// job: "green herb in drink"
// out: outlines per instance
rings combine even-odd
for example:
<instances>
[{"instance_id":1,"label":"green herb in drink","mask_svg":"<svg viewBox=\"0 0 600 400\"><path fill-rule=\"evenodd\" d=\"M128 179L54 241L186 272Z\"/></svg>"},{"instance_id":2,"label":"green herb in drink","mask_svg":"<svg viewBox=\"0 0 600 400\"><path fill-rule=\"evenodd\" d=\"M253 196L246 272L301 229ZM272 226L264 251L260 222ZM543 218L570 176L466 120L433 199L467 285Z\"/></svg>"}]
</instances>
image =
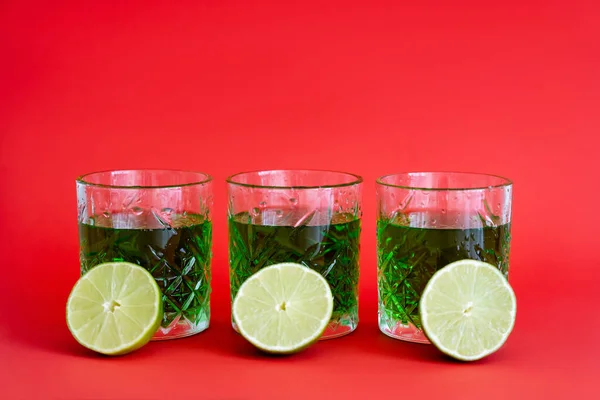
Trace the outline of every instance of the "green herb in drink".
<instances>
[{"instance_id":1,"label":"green herb in drink","mask_svg":"<svg viewBox=\"0 0 600 400\"><path fill-rule=\"evenodd\" d=\"M93 217L90 224L79 224L81 273L84 274L96 265L107 262L125 261L137 264L148 270L156 280L163 294L164 316L160 326L167 328L177 320L185 318L195 326L209 321L210 310L209 306L211 274L210 270L211 248L211 223L198 215L172 215L169 224L162 224L154 215L113 214L108 216ZM127 226L136 226L134 230Z\"/></svg>"},{"instance_id":2,"label":"green herb in drink","mask_svg":"<svg viewBox=\"0 0 600 400\"><path fill-rule=\"evenodd\" d=\"M391 328L398 323L405 325L411 324L421 329L418 306L421 294L432 275L439 269L452 262L464 259L472 259L486 262L497 267L506 277L508 273L510 240L510 224L495 226L483 226L481 220L473 220L472 229L444 229L444 220L455 218L451 215L427 216L427 220L436 220L439 224L437 228L407 226L408 220L405 215L391 220L379 220L377 224L378 284L380 308L380 325L386 325Z\"/></svg>"},{"instance_id":3,"label":"green herb in drink","mask_svg":"<svg viewBox=\"0 0 600 400\"><path fill-rule=\"evenodd\" d=\"M279 210L264 210L262 216L254 217L245 212L234 215L229 220L231 297L233 301L241 284L253 274L262 268L276 263L291 262L302 264L322 274L330 285L334 299L332 322L342 323L351 319L356 325L358 312L358 297L357 288L359 276L359 237L361 228L360 221L350 214L335 214L328 223L322 224L317 221L313 224L310 213L302 210L289 211ZM299 215L309 216L303 219L295 217Z\"/></svg>"}]
</instances>

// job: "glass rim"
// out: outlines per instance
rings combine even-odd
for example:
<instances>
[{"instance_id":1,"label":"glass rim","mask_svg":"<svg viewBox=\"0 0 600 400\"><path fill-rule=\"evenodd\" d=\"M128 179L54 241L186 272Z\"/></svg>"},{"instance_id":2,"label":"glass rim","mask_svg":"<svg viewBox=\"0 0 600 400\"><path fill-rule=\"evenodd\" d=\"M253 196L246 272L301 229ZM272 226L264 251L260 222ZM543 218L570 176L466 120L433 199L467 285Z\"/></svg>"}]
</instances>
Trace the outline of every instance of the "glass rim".
<instances>
[{"instance_id":1,"label":"glass rim","mask_svg":"<svg viewBox=\"0 0 600 400\"><path fill-rule=\"evenodd\" d=\"M402 172L383 175L376 179L376 184L389 187L404 189L428 191L466 191L492 189L512 186L513 182L507 178L499 175L474 172L450 171L411 171L409 172ZM401 185L383 182L383 179L395 176L409 176L415 174L445 174L450 175L454 174L459 175L468 175L482 177L498 178L504 182L493 185L469 187L449 187L445 188L439 187L426 187L406 185Z\"/></svg>"},{"instance_id":2,"label":"glass rim","mask_svg":"<svg viewBox=\"0 0 600 400\"><path fill-rule=\"evenodd\" d=\"M197 171L174 169L160 169L149 168L145 169L125 169L103 170L91 172L81 175L76 178L76 182L83 185L102 188L121 189L156 189L175 188L202 185L206 184L212 181L213 177L206 173ZM160 172L187 173L196 174L204 176L204 179L196 181L178 184L162 185L114 185L95 183L84 180L91 175L106 173L111 173L113 172Z\"/></svg>"},{"instance_id":3,"label":"glass rim","mask_svg":"<svg viewBox=\"0 0 600 400\"><path fill-rule=\"evenodd\" d=\"M324 188L335 188L352 186L363 183L363 177L359 175L347 172L334 170L316 169L268 169L264 170L255 170L239 172L231 175L226 178L226 182L229 184L250 188L273 189L285 189L304 190ZM334 184L320 185L262 185L237 182L233 180L236 177L247 174L258 173L260 172L309 172L332 173L340 174L350 176L354 178L354 180L350 182Z\"/></svg>"}]
</instances>

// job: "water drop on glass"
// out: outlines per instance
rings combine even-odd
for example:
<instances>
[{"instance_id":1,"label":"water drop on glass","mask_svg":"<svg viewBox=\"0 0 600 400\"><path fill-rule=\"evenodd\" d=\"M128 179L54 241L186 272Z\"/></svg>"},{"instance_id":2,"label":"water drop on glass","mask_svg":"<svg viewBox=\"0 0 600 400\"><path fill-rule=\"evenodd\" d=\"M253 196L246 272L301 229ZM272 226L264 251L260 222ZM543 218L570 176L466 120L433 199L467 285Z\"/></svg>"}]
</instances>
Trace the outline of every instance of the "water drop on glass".
<instances>
[{"instance_id":1,"label":"water drop on glass","mask_svg":"<svg viewBox=\"0 0 600 400\"><path fill-rule=\"evenodd\" d=\"M262 201L259 203L259 207L261 208L265 208L267 206L267 202L266 201Z\"/></svg>"},{"instance_id":2,"label":"water drop on glass","mask_svg":"<svg viewBox=\"0 0 600 400\"><path fill-rule=\"evenodd\" d=\"M133 214L137 215L141 215L143 213L143 209L139 207L133 207L132 210Z\"/></svg>"},{"instance_id":3,"label":"water drop on glass","mask_svg":"<svg viewBox=\"0 0 600 400\"><path fill-rule=\"evenodd\" d=\"M251 211L252 215L256 216L260 215L260 209L258 207L254 207Z\"/></svg>"},{"instance_id":4,"label":"water drop on glass","mask_svg":"<svg viewBox=\"0 0 600 400\"><path fill-rule=\"evenodd\" d=\"M170 208L166 207L168 208L164 208L160 211L168 215L172 214L173 210L174 209Z\"/></svg>"},{"instance_id":5,"label":"water drop on glass","mask_svg":"<svg viewBox=\"0 0 600 400\"><path fill-rule=\"evenodd\" d=\"M298 200L297 198L293 197L289 199L290 203L295 204L297 204Z\"/></svg>"},{"instance_id":6,"label":"water drop on glass","mask_svg":"<svg viewBox=\"0 0 600 400\"><path fill-rule=\"evenodd\" d=\"M109 213L111 212L106 211L102 213L103 217L108 218L109 218L111 214Z\"/></svg>"}]
</instances>

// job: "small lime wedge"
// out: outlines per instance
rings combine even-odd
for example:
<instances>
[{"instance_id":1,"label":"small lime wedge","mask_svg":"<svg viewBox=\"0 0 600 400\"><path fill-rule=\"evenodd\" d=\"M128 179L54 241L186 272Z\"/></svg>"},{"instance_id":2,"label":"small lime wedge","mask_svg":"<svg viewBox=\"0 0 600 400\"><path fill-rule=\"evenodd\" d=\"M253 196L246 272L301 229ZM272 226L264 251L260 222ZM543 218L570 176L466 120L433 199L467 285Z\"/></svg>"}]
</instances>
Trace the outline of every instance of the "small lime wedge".
<instances>
[{"instance_id":1,"label":"small lime wedge","mask_svg":"<svg viewBox=\"0 0 600 400\"><path fill-rule=\"evenodd\" d=\"M161 291L151 274L139 265L123 262L101 264L93 268L76 282L67 301L66 318L68 327L75 339L86 348L107 355L119 355L128 353L141 347L148 342L159 327L162 317Z\"/></svg>"},{"instance_id":2,"label":"small lime wedge","mask_svg":"<svg viewBox=\"0 0 600 400\"><path fill-rule=\"evenodd\" d=\"M452 263L437 271L428 282L422 294L419 306L423 330L430 341L440 350L451 357L464 361L478 360L495 352L505 343L514 326L516 314L516 297L507 280L497 268L487 263L468 259Z\"/></svg>"},{"instance_id":3,"label":"small lime wedge","mask_svg":"<svg viewBox=\"0 0 600 400\"><path fill-rule=\"evenodd\" d=\"M259 349L271 353L288 354L298 352L317 341L327 326L331 317L333 308L333 297L327 281L318 273L302 265L294 263L280 263L263 268L245 281L241 286L233 302L233 317L242 336Z\"/></svg>"}]
</instances>

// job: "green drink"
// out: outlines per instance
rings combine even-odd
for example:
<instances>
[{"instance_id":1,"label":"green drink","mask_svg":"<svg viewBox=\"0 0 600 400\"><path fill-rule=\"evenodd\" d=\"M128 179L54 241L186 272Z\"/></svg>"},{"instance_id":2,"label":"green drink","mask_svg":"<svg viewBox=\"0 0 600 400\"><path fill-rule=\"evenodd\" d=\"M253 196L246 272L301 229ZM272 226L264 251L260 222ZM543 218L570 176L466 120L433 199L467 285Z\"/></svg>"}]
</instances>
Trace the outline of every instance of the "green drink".
<instances>
[{"instance_id":1,"label":"green drink","mask_svg":"<svg viewBox=\"0 0 600 400\"><path fill-rule=\"evenodd\" d=\"M378 255L378 279L380 310L380 322L396 324L411 325L421 329L418 306L421 294L434 272L452 262L464 259L473 259L486 262L497 267L507 277L508 272L510 241L510 224L464 229L438 229L407 226L402 218L397 218L391 221L381 220L377 223ZM439 216L430 218L441 221L452 218L452 216Z\"/></svg>"},{"instance_id":2,"label":"green drink","mask_svg":"<svg viewBox=\"0 0 600 400\"><path fill-rule=\"evenodd\" d=\"M210 315L209 298L210 300L211 223L201 216L192 214L184 215L171 214L167 225L163 219L155 217L152 213L137 216L132 213L115 213L101 216L89 217L89 223L79 223L81 273L84 274L96 265L106 262L125 261L137 264L145 268L152 274L162 291L164 312L160 328L154 338L186 336L208 326Z\"/></svg>"},{"instance_id":3,"label":"green drink","mask_svg":"<svg viewBox=\"0 0 600 400\"><path fill-rule=\"evenodd\" d=\"M277 209L272 210L266 209L256 216L243 212L233 215L229 220L231 297L233 301L241 284L254 273L266 266L282 262L295 262L306 266L322 274L330 285L334 299L334 308L329 330L335 332L337 326L356 325L358 318L358 295L357 291L359 275L359 239L361 228L360 219L349 213L336 214L326 221L316 221L305 219L306 224L293 224L288 221L300 221L302 215L310 215L310 211L299 209L287 210ZM277 221L278 225L266 224L267 220Z\"/></svg>"},{"instance_id":4,"label":"green drink","mask_svg":"<svg viewBox=\"0 0 600 400\"><path fill-rule=\"evenodd\" d=\"M377 181L377 251L378 259L379 329L385 334L396 339L422 343L430 343L422 329L419 311L419 303L424 289L435 272L453 262L467 259L481 261L495 266L508 278L511 229L512 184L508 179L493 175L458 172L410 172L382 176Z\"/></svg>"},{"instance_id":5,"label":"green drink","mask_svg":"<svg viewBox=\"0 0 600 400\"><path fill-rule=\"evenodd\" d=\"M320 339L338 338L356 330L358 319L359 241L362 211L361 206L362 178L351 173L319 170L262 170L234 174L227 179L228 194L230 289L232 301L236 296L241 284L253 274L266 266L286 262L301 264L321 274L328 281L334 300L332 317ZM233 321L233 328L238 329Z\"/></svg>"},{"instance_id":6,"label":"green drink","mask_svg":"<svg viewBox=\"0 0 600 400\"><path fill-rule=\"evenodd\" d=\"M189 171L140 169L136 170L114 170L95 172L80 176L76 181L78 217L80 240L80 271L82 275L100 263L124 261L137 264L148 270L153 276L161 289L164 312L161 324L151 340L160 340L184 337L198 333L209 327L209 316L211 242L212 178L207 174Z\"/></svg>"}]
</instances>

